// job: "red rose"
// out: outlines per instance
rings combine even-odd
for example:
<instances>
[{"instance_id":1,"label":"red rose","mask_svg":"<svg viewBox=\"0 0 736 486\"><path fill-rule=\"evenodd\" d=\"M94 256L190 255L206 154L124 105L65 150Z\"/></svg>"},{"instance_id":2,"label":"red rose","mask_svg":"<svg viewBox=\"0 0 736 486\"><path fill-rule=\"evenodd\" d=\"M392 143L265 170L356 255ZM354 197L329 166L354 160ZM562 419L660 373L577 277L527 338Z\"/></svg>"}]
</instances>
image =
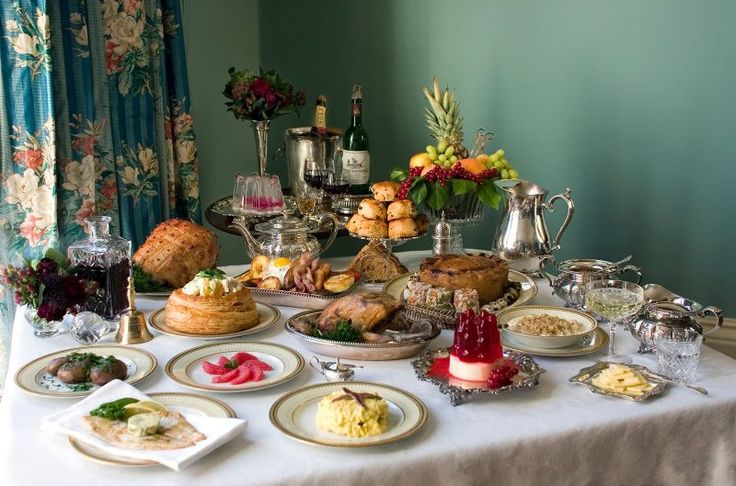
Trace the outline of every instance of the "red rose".
<instances>
[{"instance_id":1,"label":"red rose","mask_svg":"<svg viewBox=\"0 0 736 486\"><path fill-rule=\"evenodd\" d=\"M269 107L273 108L274 107L283 99L282 95L274 91L271 91L265 95L265 99Z\"/></svg>"},{"instance_id":2,"label":"red rose","mask_svg":"<svg viewBox=\"0 0 736 486\"><path fill-rule=\"evenodd\" d=\"M256 78L252 83L250 87L252 93L257 96L260 97L264 96L271 91L271 87L269 82L263 78Z\"/></svg>"}]
</instances>

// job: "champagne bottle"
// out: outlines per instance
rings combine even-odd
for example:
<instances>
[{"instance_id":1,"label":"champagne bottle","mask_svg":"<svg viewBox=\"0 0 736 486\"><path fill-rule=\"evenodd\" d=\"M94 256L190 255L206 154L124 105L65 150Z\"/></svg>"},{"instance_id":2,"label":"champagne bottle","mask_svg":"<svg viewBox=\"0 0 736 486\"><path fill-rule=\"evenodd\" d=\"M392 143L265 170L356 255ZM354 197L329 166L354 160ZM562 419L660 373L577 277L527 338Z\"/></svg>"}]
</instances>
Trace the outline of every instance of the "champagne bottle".
<instances>
[{"instance_id":1,"label":"champagne bottle","mask_svg":"<svg viewBox=\"0 0 736 486\"><path fill-rule=\"evenodd\" d=\"M327 98L323 95L319 95L316 100L315 104L313 124L310 132L312 136L322 137L327 134L327 124L326 120L327 112Z\"/></svg>"},{"instance_id":2,"label":"champagne bottle","mask_svg":"<svg viewBox=\"0 0 736 486\"><path fill-rule=\"evenodd\" d=\"M369 181L370 161L368 133L362 125L362 91L360 85L354 84L352 95L352 114L351 123L344 133L343 138L342 167L342 173L350 182L349 194L369 194Z\"/></svg>"}]
</instances>

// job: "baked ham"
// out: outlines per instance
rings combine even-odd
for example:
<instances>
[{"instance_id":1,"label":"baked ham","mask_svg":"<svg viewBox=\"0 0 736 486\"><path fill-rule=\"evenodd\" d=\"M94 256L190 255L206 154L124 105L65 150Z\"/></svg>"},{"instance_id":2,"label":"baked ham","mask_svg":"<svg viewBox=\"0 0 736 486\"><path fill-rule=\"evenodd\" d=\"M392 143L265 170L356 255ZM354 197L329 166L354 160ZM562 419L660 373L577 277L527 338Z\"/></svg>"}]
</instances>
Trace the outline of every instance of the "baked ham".
<instances>
[{"instance_id":1,"label":"baked ham","mask_svg":"<svg viewBox=\"0 0 736 486\"><path fill-rule=\"evenodd\" d=\"M155 280L175 288L180 288L193 279L200 270L215 267L217 261L218 247L215 235L210 231L201 226L186 220L172 219L163 222L156 226L143 244L134 254L133 260L141 269Z\"/></svg>"}]
</instances>

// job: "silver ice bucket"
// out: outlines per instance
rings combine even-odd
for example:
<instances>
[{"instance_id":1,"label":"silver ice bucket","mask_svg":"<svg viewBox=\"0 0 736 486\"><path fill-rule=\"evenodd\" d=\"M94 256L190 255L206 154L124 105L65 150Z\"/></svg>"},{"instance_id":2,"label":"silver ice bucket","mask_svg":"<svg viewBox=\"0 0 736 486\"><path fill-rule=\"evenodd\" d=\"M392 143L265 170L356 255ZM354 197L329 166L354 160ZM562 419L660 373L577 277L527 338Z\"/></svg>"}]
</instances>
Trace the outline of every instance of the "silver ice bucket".
<instances>
[{"instance_id":1,"label":"silver ice bucket","mask_svg":"<svg viewBox=\"0 0 736 486\"><path fill-rule=\"evenodd\" d=\"M306 159L316 160L320 168L329 169L333 163L336 152L342 145L342 131L334 128L328 128L326 136L320 138L310 134L311 127L288 128L284 133L284 142L285 154L287 162L289 182L293 194L297 194L307 188L303 177Z\"/></svg>"}]
</instances>

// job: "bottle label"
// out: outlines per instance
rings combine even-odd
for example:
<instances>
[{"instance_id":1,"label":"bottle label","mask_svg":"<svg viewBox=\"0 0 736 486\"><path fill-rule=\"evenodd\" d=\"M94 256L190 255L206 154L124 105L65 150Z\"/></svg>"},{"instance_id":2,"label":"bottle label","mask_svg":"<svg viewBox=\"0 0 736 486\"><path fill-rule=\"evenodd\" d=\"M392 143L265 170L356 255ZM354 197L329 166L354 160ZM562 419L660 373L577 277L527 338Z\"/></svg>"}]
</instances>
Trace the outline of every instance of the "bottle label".
<instances>
[{"instance_id":1,"label":"bottle label","mask_svg":"<svg viewBox=\"0 0 736 486\"><path fill-rule=\"evenodd\" d=\"M367 184L369 180L370 160L370 156L368 151L359 151L343 150L342 157L342 168L343 174L349 181L351 185L358 185Z\"/></svg>"},{"instance_id":2,"label":"bottle label","mask_svg":"<svg viewBox=\"0 0 736 486\"><path fill-rule=\"evenodd\" d=\"M327 108L324 106L317 105L315 108L314 121L314 125L318 130L322 130L326 129L326 116Z\"/></svg>"}]
</instances>

